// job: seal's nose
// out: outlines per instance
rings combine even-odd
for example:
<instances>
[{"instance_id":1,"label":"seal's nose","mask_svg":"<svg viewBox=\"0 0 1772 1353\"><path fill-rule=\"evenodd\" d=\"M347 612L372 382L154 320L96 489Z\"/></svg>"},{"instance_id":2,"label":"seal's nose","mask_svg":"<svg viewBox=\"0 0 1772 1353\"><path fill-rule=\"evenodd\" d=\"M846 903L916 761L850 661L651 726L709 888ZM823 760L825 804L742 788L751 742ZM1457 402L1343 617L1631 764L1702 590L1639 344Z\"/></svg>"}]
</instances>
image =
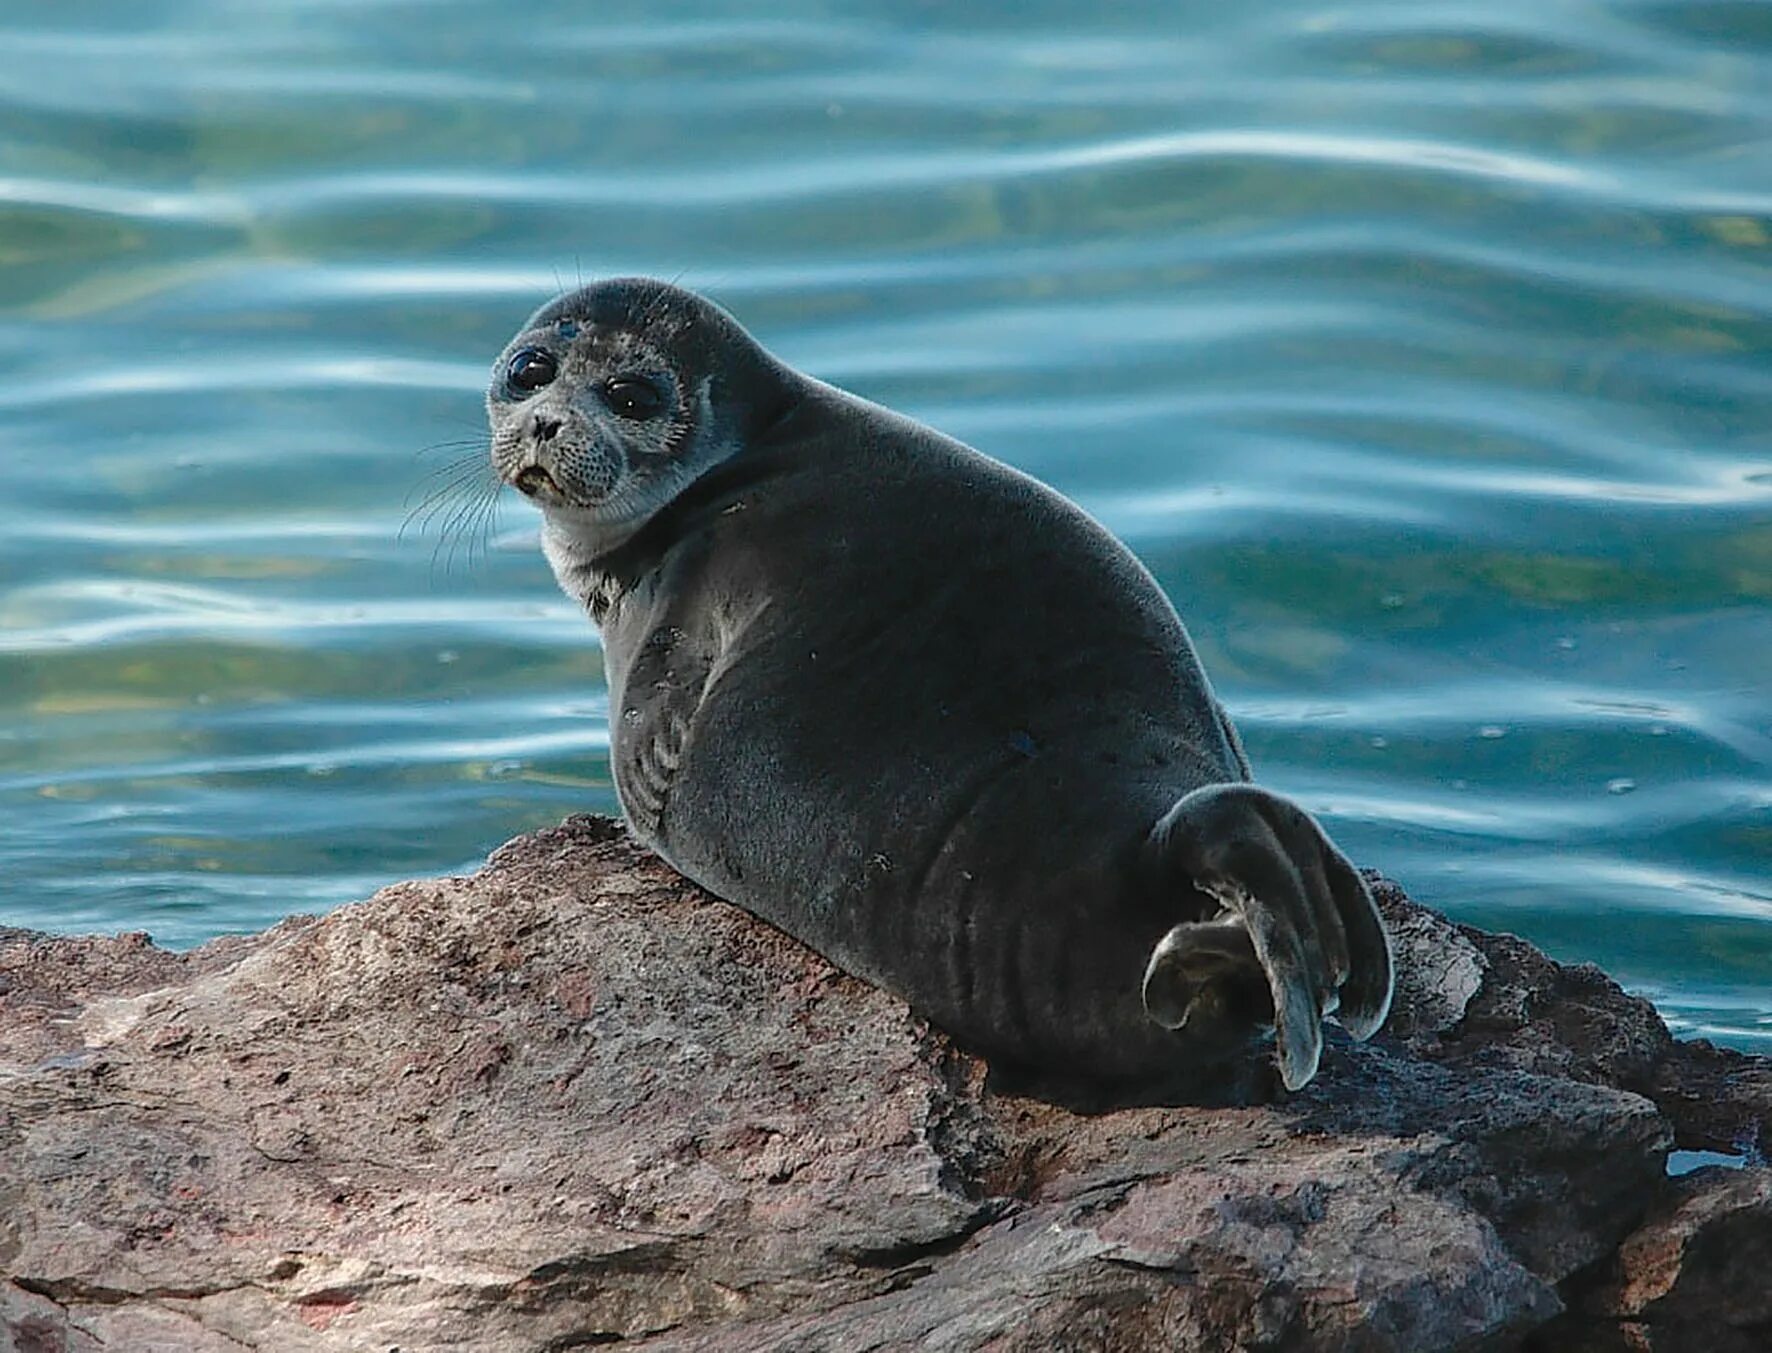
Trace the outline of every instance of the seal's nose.
<instances>
[{"instance_id":1,"label":"seal's nose","mask_svg":"<svg viewBox=\"0 0 1772 1353\"><path fill-rule=\"evenodd\" d=\"M551 440L559 431L562 423L559 419L537 414L532 421L532 435L536 441L543 442Z\"/></svg>"}]
</instances>

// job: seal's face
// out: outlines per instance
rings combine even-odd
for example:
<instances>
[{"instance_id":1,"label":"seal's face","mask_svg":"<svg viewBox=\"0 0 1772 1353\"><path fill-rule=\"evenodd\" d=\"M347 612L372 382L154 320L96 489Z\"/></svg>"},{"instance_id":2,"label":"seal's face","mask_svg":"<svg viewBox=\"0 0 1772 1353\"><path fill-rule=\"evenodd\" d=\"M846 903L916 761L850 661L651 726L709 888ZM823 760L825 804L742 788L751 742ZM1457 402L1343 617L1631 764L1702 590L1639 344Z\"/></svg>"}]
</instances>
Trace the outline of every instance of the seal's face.
<instances>
[{"instance_id":1,"label":"seal's face","mask_svg":"<svg viewBox=\"0 0 1772 1353\"><path fill-rule=\"evenodd\" d=\"M703 473L763 438L802 398L807 382L769 356L724 310L695 294L651 279L615 279L581 288L548 304L531 317L495 363L487 397L492 465L501 480L528 496L544 513L543 548L569 594L588 597L598 560L621 545Z\"/></svg>"},{"instance_id":2,"label":"seal's face","mask_svg":"<svg viewBox=\"0 0 1772 1353\"><path fill-rule=\"evenodd\" d=\"M528 496L549 515L610 532L639 523L670 499L714 449L699 435L712 425L708 407L709 373L697 370L657 334L564 315L529 325L502 354L493 372L488 398L493 465L500 478Z\"/></svg>"}]
</instances>

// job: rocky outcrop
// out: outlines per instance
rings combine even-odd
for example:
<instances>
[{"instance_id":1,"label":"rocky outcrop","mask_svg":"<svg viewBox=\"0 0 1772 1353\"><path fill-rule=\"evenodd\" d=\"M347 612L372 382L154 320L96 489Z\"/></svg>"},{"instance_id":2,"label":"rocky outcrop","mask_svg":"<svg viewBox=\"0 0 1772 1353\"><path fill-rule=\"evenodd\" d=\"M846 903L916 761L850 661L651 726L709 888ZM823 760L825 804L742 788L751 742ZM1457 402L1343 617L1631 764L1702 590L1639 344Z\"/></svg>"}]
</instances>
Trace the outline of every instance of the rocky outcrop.
<instances>
[{"instance_id":1,"label":"rocky outcrop","mask_svg":"<svg viewBox=\"0 0 1772 1353\"><path fill-rule=\"evenodd\" d=\"M697 891L631 845L616 824L584 817L508 844L474 877L400 884L359 905L176 955L135 936L74 940L0 931L0 1350L546 1350L622 1341L646 1349L1122 1348L1436 1350L1766 1348L1770 1188L1756 1151L1772 1102L1765 1063L1669 1036L1652 1010L1588 968L1561 968L1519 941L1457 927L1379 883L1398 941L1403 987L1390 1031L1367 1046L1336 1042L1307 1091L1231 1108L1136 1108L1085 1116L1007 1091L893 998L842 975L789 939ZM1754 1163L1667 1179L1663 1160L1675 1142Z\"/></svg>"}]
</instances>

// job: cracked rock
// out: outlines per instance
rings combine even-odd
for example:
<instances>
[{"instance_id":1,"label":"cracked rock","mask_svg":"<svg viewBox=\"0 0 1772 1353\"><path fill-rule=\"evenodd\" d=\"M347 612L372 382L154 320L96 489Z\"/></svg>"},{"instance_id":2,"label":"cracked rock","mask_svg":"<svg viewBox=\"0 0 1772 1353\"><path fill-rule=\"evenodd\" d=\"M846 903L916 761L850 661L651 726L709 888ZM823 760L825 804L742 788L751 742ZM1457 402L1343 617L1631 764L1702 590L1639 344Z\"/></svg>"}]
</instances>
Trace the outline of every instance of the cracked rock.
<instances>
[{"instance_id":1,"label":"cracked rock","mask_svg":"<svg viewBox=\"0 0 1772 1353\"><path fill-rule=\"evenodd\" d=\"M0 930L0 1353L136 1350L550 1350L618 1340L643 1349L1117 1348L1443 1350L1618 1346L1724 1352L1765 1331L1764 1304L1735 1294L1747 1255L1763 1274L1769 1225L1764 1167L1664 1179L1666 1151L1762 1139L1770 1100L1763 1061L1669 1038L1652 1011L1590 969L1560 967L1519 941L1455 926L1379 881L1404 974L1391 1031L1366 1046L1333 1040L1319 1079L1300 1095L1220 1107L1142 1107L1085 1115L1012 1093L903 1006L675 876L604 819L578 818L509 843L474 877L397 884L362 904L174 955L136 936L67 939Z\"/></svg>"}]
</instances>

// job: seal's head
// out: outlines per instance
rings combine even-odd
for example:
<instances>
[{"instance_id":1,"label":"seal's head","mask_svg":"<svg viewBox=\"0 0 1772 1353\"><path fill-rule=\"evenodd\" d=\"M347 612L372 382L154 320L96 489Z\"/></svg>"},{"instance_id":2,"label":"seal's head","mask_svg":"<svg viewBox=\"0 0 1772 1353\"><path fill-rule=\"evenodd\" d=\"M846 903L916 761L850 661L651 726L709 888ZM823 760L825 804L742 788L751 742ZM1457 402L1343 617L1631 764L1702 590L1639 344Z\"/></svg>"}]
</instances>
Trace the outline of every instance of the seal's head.
<instances>
[{"instance_id":1,"label":"seal's head","mask_svg":"<svg viewBox=\"0 0 1772 1353\"><path fill-rule=\"evenodd\" d=\"M740 451L749 437L779 420L797 399L795 375L768 355L727 312L692 293L652 279L617 279L588 286L554 300L531 317L494 364L487 400L493 466L500 478L532 499L546 515L549 536L571 543L580 558L594 557L621 544L699 475Z\"/></svg>"}]
</instances>

